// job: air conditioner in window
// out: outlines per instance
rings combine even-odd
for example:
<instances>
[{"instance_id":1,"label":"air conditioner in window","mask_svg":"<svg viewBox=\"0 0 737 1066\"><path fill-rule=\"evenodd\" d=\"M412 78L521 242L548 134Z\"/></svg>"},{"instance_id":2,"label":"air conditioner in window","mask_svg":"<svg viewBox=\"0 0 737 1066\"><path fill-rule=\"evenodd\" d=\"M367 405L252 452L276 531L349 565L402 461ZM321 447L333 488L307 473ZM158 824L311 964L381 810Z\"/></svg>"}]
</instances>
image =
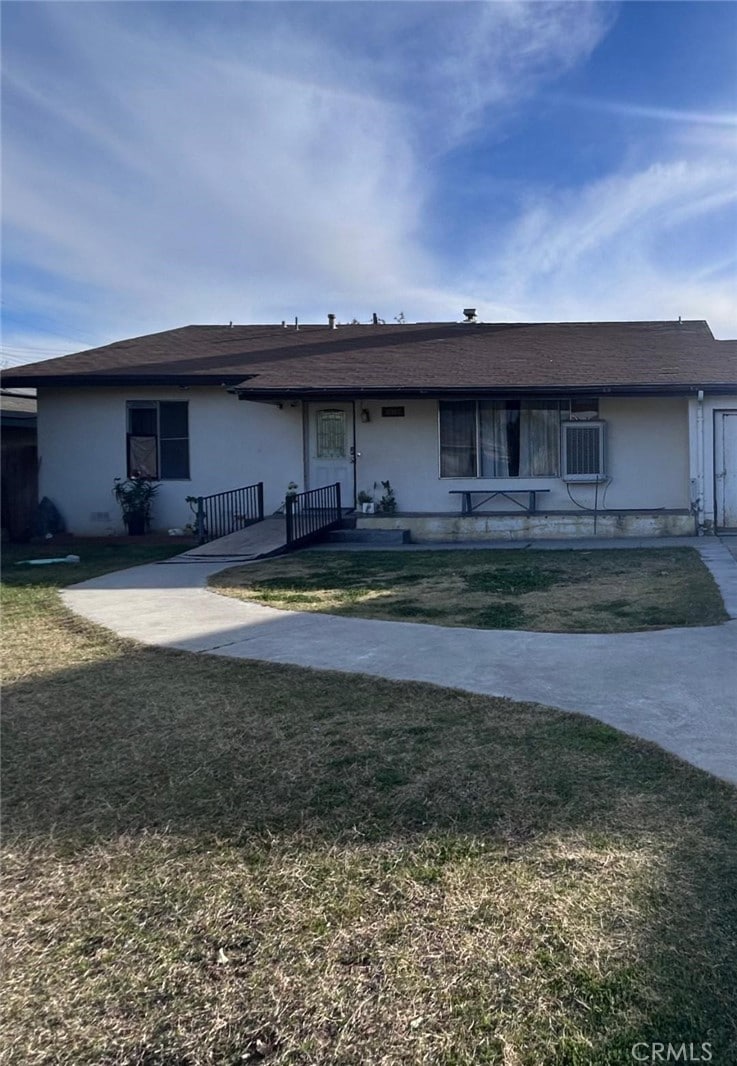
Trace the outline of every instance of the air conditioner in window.
<instances>
[{"instance_id":1,"label":"air conditioner in window","mask_svg":"<svg viewBox=\"0 0 737 1066\"><path fill-rule=\"evenodd\" d=\"M571 421L562 423L562 479L568 482L596 482L606 480L605 459L605 438L606 422L593 421Z\"/></svg>"}]
</instances>

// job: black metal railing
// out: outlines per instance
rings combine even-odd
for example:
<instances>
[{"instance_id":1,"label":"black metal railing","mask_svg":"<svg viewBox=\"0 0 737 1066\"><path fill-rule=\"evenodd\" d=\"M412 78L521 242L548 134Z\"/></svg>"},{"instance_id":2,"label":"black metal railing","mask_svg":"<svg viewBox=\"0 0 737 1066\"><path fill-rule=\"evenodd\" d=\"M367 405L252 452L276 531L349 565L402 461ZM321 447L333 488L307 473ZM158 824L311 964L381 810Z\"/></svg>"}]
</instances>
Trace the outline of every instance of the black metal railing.
<instances>
[{"instance_id":1,"label":"black metal railing","mask_svg":"<svg viewBox=\"0 0 737 1066\"><path fill-rule=\"evenodd\" d=\"M323 533L338 526L342 520L341 503L341 487L339 482L330 485L300 493L287 494L285 502L286 530L286 540L287 548L295 547L317 538Z\"/></svg>"},{"instance_id":2,"label":"black metal railing","mask_svg":"<svg viewBox=\"0 0 737 1066\"><path fill-rule=\"evenodd\" d=\"M196 498L196 532L200 544L225 536L264 519L264 506L263 481L248 486L208 496Z\"/></svg>"}]
</instances>

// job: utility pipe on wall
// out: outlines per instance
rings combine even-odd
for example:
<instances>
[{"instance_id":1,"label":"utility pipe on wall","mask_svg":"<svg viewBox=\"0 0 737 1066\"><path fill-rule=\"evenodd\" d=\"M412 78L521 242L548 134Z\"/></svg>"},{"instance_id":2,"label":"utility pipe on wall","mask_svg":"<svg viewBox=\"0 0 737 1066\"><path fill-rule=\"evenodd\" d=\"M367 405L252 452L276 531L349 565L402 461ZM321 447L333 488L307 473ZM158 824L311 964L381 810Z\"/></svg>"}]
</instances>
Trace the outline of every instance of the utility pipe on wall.
<instances>
[{"instance_id":1,"label":"utility pipe on wall","mask_svg":"<svg viewBox=\"0 0 737 1066\"><path fill-rule=\"evenodd\" d=\"M697 478L697 531L699 535L703 535L705 531L705 477L704 462L705 458L704 437L704 391L699 389L697 395L696 426Z\"/></svg>"}]
</instances>

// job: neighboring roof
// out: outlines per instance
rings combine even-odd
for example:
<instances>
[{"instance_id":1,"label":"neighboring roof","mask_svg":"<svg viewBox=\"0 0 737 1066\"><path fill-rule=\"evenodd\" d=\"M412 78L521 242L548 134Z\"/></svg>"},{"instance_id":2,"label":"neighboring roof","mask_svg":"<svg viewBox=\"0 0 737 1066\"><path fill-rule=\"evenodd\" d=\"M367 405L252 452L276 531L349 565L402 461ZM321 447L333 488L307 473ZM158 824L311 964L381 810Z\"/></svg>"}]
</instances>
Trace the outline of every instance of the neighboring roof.
<instances>
[{"instance_id":1,"label":"neighboring roof","mask_svg":"<svg viewBox=\"0 0 737 1066\"><path fill-rule=\"evenodd\" d=\"M23 390L11 390L0 387L0 416L3 426L12 426L33 428L35 426L37 406L35 390L31 389Z\"/></svg>"},{"instance_id":2,"label":"neighboring roof","mask_svg":"<svg viewBox=\"0 0 737 1066\"><path fill-rule=\"evenodd\" d=\"M220 326L194 325L116 343L21 368L4 377L12 385L108 385L219 384L238 388L243 397L264 398L287 394L434 394L456 392L529 390L690 391L699 388L737 390L737 342L715 340L705 320L681 322L546 323L529 324L427 323L394 325L302 326Z\"/></svg>"}]
</instances>

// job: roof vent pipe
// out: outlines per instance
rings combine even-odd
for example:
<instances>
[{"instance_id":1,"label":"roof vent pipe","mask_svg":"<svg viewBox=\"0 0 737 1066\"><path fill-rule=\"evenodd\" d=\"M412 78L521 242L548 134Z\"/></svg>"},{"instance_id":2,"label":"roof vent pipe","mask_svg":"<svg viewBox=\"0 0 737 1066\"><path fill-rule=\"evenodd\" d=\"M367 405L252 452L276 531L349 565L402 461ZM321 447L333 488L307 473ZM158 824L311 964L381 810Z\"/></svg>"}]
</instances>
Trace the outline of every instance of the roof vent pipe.
<instances>
[{"instance_id":1,"label":"roof vent pipe","mask_svg":"<svg viewBox=\"0 0 737 1066\"><path fill-rule=\"evenodd\" d=\"M473 322L477 321L477 314L475 308L464 308L463 312L466 322Z\"/></svg>"},{"instance_id":2,"label":"roof vent pipe","mask_svg":"<svg viewBox=\"0 0 737 1066\"><path fill-rule=\"evenodd\" d=\"M372 315L372 324L374 325L378 325L378 315L375 311Z\"/></svg>"},{"instance_id":3,"label":"roof vent pipe","mask_svg":"<svg viewBox=\"0 0 737 1066\"><path fill-rule=\"evenodd\" d=\"M336 329L336 315L329 312L328 316L328 323L330 329Z\"/></svg>"}]
</instances>

